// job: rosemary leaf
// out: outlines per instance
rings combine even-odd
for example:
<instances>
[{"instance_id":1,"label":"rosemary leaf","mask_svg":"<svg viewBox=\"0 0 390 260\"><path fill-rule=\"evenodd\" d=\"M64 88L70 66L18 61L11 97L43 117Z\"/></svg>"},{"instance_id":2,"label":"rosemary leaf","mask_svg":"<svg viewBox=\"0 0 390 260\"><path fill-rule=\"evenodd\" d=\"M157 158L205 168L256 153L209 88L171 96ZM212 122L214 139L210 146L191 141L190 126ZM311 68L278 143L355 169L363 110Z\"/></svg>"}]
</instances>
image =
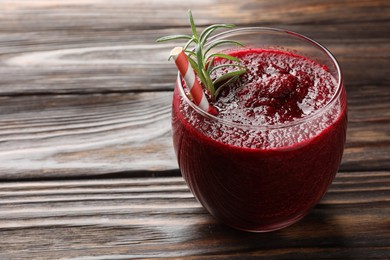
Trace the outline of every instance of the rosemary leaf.
<instances>
[{"instance_id":1,"label":"rosemary leaf","mask_svg":"<svg viewBox=\"0 0 390 260\"><path fill-rule=\"evenodd\" d=\"M243 66L236 64L223 64L215 66L208 72L210 73L215 72L213 71L217 70L221 68L228 67L236 67L240 68L244 70L245 70L247 69Z\"/></svg>"},{"instance_id":2,"label":"rosemary leaf","mask_svg":"<svg viewBox=\"0 0 390 260\"><path fill-rule=\"evenodd\" d=\"M192 51L186 50L185 51L188 55L186 56L192 56L196 57L196 53Z\"/></svg>"},{"instance_id":3,"label":"rosemary leaf","mask_svg":"<svg viewBox=\"0 0 390 260\"><path fill-rule=\"evenodd\" d=\"M192 39L192 37L188 35L172 35L168 36L162 37L156 40L158 42L163 42L172 40L187 39Z\"/></svg>"},{"instance_id":4,"label":"rosemary leaf","mask_svg":"<svg viewBox=\"0 0 390 260\"><path fill-rule=\"evenodd\" d=\"M215 53L210 55L205 59L208 59L214 57L218 57L226 59L233 61L240 62L240 59L237 58L227 54L219 53Z\"/></svg>"},{"instance_id":5,"label":"rosemary leaf","mask_svg":"<svg viewBox=\"0 0 390 260\"><path fill-rule=\"evenodd\" d=\"M197 62L200 71L201 71L203 78L204 78L207 80L203 81L202 82L206 85L204 86L208 89L209 86L207 85L208 83L207 79L206 78L209 75L204 74L204 69L203 71L204 66L204 62L203 58L201 45L196 45L196 49L195 50Z\"/></svg>"},{"instance_id":6,"label":"rosemary leaf","mask_svg":"<svg viewBox=\"0 0 390 260\"><path fill-rule=\"evenodd\" d=\"M214 67L214 63L215 57L210 58L212 59L208 59L207 64L206 62L207 72L210 76L212 71L212 70Z\"/></svg>"},{"instance_id":7,"label":"rosemary leaf","mask_svg":"<svg viewBox=\"0 0 390 260\"><path fill-rule=\"evenodd\" d=\"M230 44L235 45L242 46L244 45L239 42L231 40L219 40L221 41L217 41L211 44L204 50L204 54L207 55L208 52L212 49L220 45L225 44Z\"/></svg>"},{"instance_id":8,"label":"rosemary leaf","mask_svg":"<svg viewBox=\"0 0 390 260\"><path fill-rule=\"evenodd\" d=\"M191 37L191 39L187 42L183 48L184 50L188 50L187 49L191 44L192 43L193 43L197 40L195 38Z\"/></svg>"},{"instance_id":9,"label":"rosemary leaf","mask_svg":"<svg viewBox=\"0 0 390 260\"><path fill-rule=\"evenodd\" d=\"M236 75L234 76L225 82L220 86L218 86L215 92L215 96L219 96L219 95L224 88L235 81L238 80L238 79L240 75Z\"/></svg>"},{"instance_id":10,"label":"rosemary leaf","mask_svg":"<svg viewBox=\"0 0 390 260\"><path fill-rule=\"evenodd\" d=\"M229 72L225 74L224 74L220 77L213 81L214 86L215 85L217 85L221 82L225 82L224 81L237 75L238 75L238 76L243 74L247 71L245 70L239 70L235 71Z\"/></svg>"},{"instance_id":11,"label":"rosemary leaf","mask_svg":"<svg viewBox=\"0 0 390 260\"><path fill-rule=\"evenodd\" d=\"M190 23L191 28L193 36L197 41L199 39L196 29L196 27L193 17L191 10L188 10L188 12Z\"/></svg>"},{"instance_id":12,"label":"rosemary leaf","mask_svg":"<svg viewBox=\"0 0 390 260\"><path fill-rule=\"evenodd\" d=\"M216 29L225 28L230 29L235 27L235 25L231 24L214 24L204 29L200 36L199 41L204 45L206 42L211 33L213 33Z\"/></svg>"}]
</instances>

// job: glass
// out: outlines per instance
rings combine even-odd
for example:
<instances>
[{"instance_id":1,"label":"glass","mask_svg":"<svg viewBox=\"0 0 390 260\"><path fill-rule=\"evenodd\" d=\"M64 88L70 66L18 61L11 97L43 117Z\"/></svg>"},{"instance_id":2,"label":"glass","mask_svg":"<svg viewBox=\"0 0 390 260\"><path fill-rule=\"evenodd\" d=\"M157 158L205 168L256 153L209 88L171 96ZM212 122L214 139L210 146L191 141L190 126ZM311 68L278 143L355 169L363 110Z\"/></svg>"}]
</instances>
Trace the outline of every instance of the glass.
<instances>
[{"instance_id":1,"label":"glass","mask_svg":"<svg viewBox=\"0 0 390 260\"><path fill-rule=\"evenodd\" d=\"M255 232L265 232L280 229L294 223L306 215L323 197L335 176L341 161L346 138L347 114L346 94L339 65L331 53L321 45L306 37L293 32L271 28L242 28L218 34L210 40L208 44L218 39L231 39L243 43L246 47L286 51L308 58L327 67L337 84L335 93L325 105L311 114L291 122L277 125L249 125L237 123L208 114L197 107L187 96L182 83L182 78L178 75L173 97L172 114L173 143L182 175L191 191L208 212L224 223L236 229ZM255 136L259 139L271 143L268 147L253 148L243 147L234 143L229 144L214 138L215 131L226 132L231 140L240 136Z\"/></svg>"}]
</instances>

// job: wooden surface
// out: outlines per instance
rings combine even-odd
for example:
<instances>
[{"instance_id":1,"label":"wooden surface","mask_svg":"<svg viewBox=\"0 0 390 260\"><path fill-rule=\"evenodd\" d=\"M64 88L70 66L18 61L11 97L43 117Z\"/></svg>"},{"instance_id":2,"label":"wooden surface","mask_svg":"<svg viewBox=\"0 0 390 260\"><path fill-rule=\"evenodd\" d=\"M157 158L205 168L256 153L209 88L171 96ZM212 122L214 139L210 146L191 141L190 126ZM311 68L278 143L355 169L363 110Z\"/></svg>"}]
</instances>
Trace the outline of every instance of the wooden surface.
<instances>
[{"instance_id":1,"label":"wooden surface","mask_svg":"<svg viewBox=\"0 0 390 260\"><path fill-rule=\"evenodd\" d=\"M338 258L345 259L390 258L390 1L345 1L229 0L145 1L141 0L27 1L2 0L0 11L0 259L121 259L142 258L235 259L260 257L283 258ZM349 118L346 149L340 170L326 197L306 218L288 228L273 233L255 234L235 231L219 223L208 214L192 196L180 175L173 153L170 129L170 103L176 71L166 59L172 44L155 44L156 38L173 33L188 33L186 10L192 9L198 24L202 26L220 22L234 23L239 26L272 26L300 32L324 44L338 59L343 69L348 96Z\"/></svg>"}]
</instances>

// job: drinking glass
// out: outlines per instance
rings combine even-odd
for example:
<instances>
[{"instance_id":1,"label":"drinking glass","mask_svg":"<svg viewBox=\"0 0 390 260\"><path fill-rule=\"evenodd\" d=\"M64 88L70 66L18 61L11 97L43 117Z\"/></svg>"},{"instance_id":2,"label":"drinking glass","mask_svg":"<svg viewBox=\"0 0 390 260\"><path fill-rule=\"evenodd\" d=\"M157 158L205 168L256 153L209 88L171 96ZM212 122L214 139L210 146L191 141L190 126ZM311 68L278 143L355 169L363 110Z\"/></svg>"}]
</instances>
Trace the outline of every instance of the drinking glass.
<instances>
[{"instance_id":1,"label":"drinking glass","mask_svg":"<svg viewBox=\"0 0 390 260\"><path fill-rule=\"evenodd\" d=\"M334 78L336 86L332 98L323 106L311 114L287 123L272 125L252 125L233 122L207 113L195 105L188 96L188 92L181 76L178 74L172 102L172 126L174 147L180 170L185 181L196 198L208 212L224 223L236 229L255 232L265 232L280 229L290 225L302 218L317 204L327 191L339 168L346 140L347 110L346 94L340 67L334 57L325 47L303 35L281 29L256 27L237 29L221 33L210 39L208 45L217 40L235 40L244 44L246 48L258 48L268 50L279 50L308 58L325 67ZM257 139L258 143L269 143L263 147L248 147L244 141L236 142L234 140L244 140L246 136ZM224 141L214 137L221 133L229 137Z\"/></svg>"}]
</instances>

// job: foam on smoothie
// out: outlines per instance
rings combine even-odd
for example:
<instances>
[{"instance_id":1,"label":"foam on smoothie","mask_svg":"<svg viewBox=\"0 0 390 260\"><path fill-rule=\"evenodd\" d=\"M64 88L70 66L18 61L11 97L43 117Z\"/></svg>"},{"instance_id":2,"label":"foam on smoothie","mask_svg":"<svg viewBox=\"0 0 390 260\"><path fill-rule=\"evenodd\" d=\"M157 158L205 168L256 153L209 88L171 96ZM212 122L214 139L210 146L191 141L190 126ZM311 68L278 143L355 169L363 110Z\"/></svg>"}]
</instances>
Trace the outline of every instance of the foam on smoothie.
<instances>
[{"instance_id":1,"label":"foam on smoothie","mask_svg":"<svg viewBox=\"0 0 390 260\"><path fill-rule=\"evenodd\" d=\"M311 114L325 105L331 98L335 91L336 81L331 75L326 68L308 59L286 52L257 49L247 49L228 53L231 55L240 58L247 71L234 85L225 88L215 104L219 111L219 117L238 123L254 125L275 125L293 121ZM213 76L233 70L230 66L228 69L221 69L216 71ZM231 63L231 61L219 59L215 64L224 63L222 64Z\"/></svg>"},{"instance_id":2,"label":"foam on smoothie","mask_svg":"<svg viewBox=\"0 0 390 260\"><path fill-rule=\"evenodd\" d=\"M214 140L232 146L247 148L255 148L270 149L284 147L299 146L303 142L312 138L331 125L336 122L342 112L338 103L319 116L309 120L308 122L291 127L282 126L313 114L327 104L335 93L337 86L337 82L326 67L311 60L292 53L275 50L251 49L244 49L227 53L233 56L240 58L243 66L247 67L247 73L243 74L240 79L224 88L214 104L219 112L218 117L224 121L233 123L233 125L207 119L198 115L185 104L181 108L186 118L185 120L203 134ZM213 77L234 70L234 67L225 67L214 72ZM231 61L224 59L215 59L215 65L231 63ZM266 129L261 126L274 126ZM244 125L249 127L234 127Z\"/></svg>"}]
</instances>

